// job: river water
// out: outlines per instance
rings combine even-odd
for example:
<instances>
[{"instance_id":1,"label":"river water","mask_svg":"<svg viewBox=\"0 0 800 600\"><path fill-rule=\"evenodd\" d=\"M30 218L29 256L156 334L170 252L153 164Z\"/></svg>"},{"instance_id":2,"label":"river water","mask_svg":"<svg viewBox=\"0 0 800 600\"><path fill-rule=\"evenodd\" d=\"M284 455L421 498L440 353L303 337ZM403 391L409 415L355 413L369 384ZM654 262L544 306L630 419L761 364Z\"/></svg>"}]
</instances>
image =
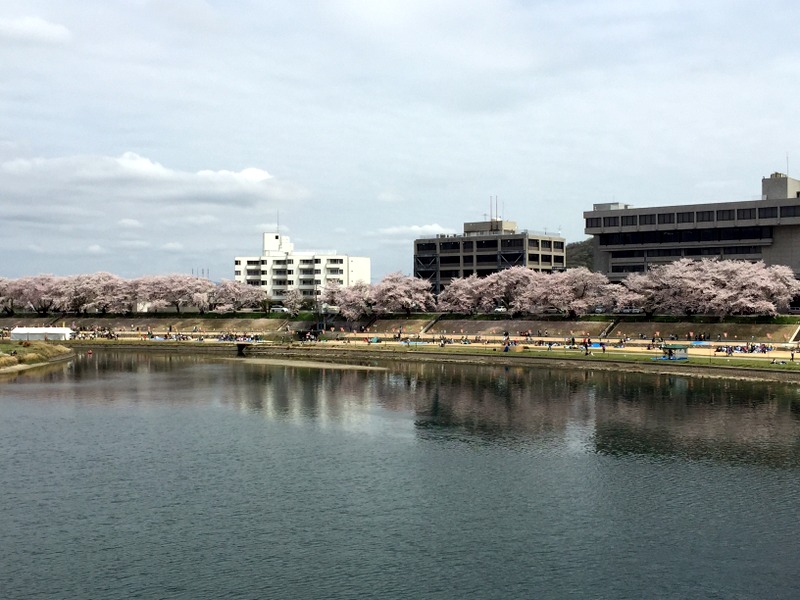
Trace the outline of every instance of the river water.
<instances>
[{"instance_id":1,"label":"river water","mask_svg":"<svg viewBox=\"0 0 800 600\"><path fill-rule=\"evenodd\" d=\"M378 598L490 599L529 598L799 598L800 592L800 396L797 385L591 371L394 364L383 370L321 369L147 354L96 353L48 370L0 380L0 597L5 599L252 598L323 599Z\"/></svg>"}]
</instances>

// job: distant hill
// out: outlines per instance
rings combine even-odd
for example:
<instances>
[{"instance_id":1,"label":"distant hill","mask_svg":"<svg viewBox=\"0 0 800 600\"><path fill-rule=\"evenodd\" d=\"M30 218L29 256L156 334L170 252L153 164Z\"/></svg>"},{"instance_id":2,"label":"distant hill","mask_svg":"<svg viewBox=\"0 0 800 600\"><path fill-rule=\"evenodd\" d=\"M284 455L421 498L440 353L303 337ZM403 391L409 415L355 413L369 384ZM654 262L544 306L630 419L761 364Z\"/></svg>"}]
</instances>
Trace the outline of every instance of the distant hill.
<instances>
[{"instance_id":1,"label":"distant hill","mask_svg":"<svg viewBox=\"0 0 800 600\"><path fill-rule=\"evenodd\" d=\"M592 237L580 242L575 242L567 244L566 249L566 256L567 268L585 267L593 271Z\"/></svg>"}]
</instances>

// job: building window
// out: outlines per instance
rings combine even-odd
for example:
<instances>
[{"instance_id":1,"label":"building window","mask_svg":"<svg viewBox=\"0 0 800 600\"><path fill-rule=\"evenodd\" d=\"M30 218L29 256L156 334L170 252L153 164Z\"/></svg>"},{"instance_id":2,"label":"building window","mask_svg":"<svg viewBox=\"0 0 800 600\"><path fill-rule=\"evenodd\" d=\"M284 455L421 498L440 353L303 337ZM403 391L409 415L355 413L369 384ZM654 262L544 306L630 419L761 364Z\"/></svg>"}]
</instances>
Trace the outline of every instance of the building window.
<instances>
[{"instance_id":1,"label":"building window","mask_svg":"<svg viewBox=\"0 0 800 600\"><path fill-rule=\"evenodd\" d=\"M564 263L564 256L560 255L554 255L553 259L555 264L563 265Z\"/></svg>"},{"instance_id":2,"label":"building window","mask_svg":"<svg viewBox=\"0 0 800 600\"><path fill-rule=\"evenodd\" d=\"M637 216L635 215L627 215L629 216L624 216L621 218L621 222L622 226L636 226L637 224Z\"/></svg>"},{"instance_id":3,"label":"building window","mask_svg":"<svg viewBox=\"0 0 800 600\"><path fill-rule=\"evenodd\" d=\"M791 206L782 206L780 209L780 217L796 217L800 216L800 206L796 205Z\"/></svg>"},{"instance_id":4,"label":"building window","mask_svg":"<svg viewBox=\"0 0 800 600\"><path fill-rule=\"evenodd\" d=\"M417 243L417 253L426 252L436 252L436 243Z\"/></svg>"},{"instance_id":5,"label":"building window","mask_svg":"<svg viewBox=\"0 0 800 600\"><path fill-rule=\"evenodd\" d=\"M473 242L471 241L464 241L463 244L463 250L466 251L472 251L473 249Z\"/></svg>"},{"instance_id":6,"label":"building window","mask_svg":"<svg viewBox=\"0 0 800 600\"><path fill-rule=\"evenodd\" d=\"M544 264L551 264L552 262L552 255L546 254L542 254L541 257L541 263Z\"/></svg>"},{"instance_id":7,"label":"building window","mask_svg":"<svg viewBox=\"0 0 800 600\"><path fill-rule=\"evenodd\" d=\"M241 265L241 260L235 260L235 265Z\"/></svg>"},{"instance_id":8,"label":"building window","mask_svg":"<svg viewBox=\"0 0 800 600\"><path fill-rule=\"evenodd\" d=\"M511 239L505 239L501 240L501 249L517 248L521 248L524 244L524 240L520 238L515 238Z\"/></svg>"},{"instance_id":9,"label":"building window","mask_svg":"<svg viewBox=\"0 0 800 600\"><path fill-rule=\"evenodd\" d=\"M474 257L471 255L466 255L464 256L463 257L463 264L466 265L472 265Z\"/></svg>"},{"instance_id":10,"label":"building window","mask_svg":"<svg viewBox=\"0 0 800 600\"><path fill-rule=\"evenodd\" d=\"M552 247L551 241L549 240L542 240L541 243L541 248L544 249L551 249Z\"/></svg>"},{"instance_id":11,"label":"building window","mask_svg":"<svg viewBox=\"0 0 800 600\"><path fill-rule=\"evenodd\" d=\"M537 254L530 254L529 253L528 258L529 263L539 263L539 255Z\"/></svg>"},{"instance_id":12,"label":"building window","mask_svg":"<svg viewBox=\"0 0 800 600\"><path fill-rule=\"evenodd\" d=\"M656 222L656 214L643 214L639 216L639 225L654 225Z\"/></svg>"},{"instance_id":13,"label":"building window","mask_svg":"<svg viewBox=\"0 0 800 600\"><path fill-rule=\"evenodd\" d=\"M476 243L477 250L497 250L497 240L478 240Z\"/></svg>"},{"instance_id":14,"label":"building window","mask_svg":"<svg viewBox=\"0 0 800 600\"><path fill-rule=\"evenodd\" d=\"M694 212L678 212L677 215L677 223L693 223L695 219Z\"/></svg>"},{"instance_id":15,"label":"building window","mask_svg":"<svg viewBox=\"0 0 800 600\"><path fill-rule=\"evenodd\" d=\"M778 214L778 210L777 207L766 207L758 209L758 218L777 218Z\"/></svg>"},{"instance_id":16,"label":"building window","mask_svg":"<svg viewBox=\"0 0 800 600\"><path fill-rule=\"evenodd\" d=\"M644 265L613 265L612 268L612 273L624 273L639 272L643 272L645 269Z\"/></svg>"},{"instance_id":17,"label":"building window","mask_svg":"<svg viewBox=\"0 0 800 600\"><path fill-rule=\"evenodd\" d=\"M236 270L235 272L235 276L241 276L241 270Z\"/></svg>"},{"instance_id":18,"label":"building window","mask_svg":"<svg viewBox=\"0 0 800 600\"><path fill-rule=\"evenodd\" d=\"M734 214L735 216L734 210L730 209L723 210L716 210L716 221L727 221L734 220Z\"/></svg>"},{"instance_id":19,"label":"building window","mask_svg":"<svg viewBox=\"0 0 800 600\"><path fill-rule=\"evenodd\" d=\"M557 250L563 250L564 248L564 242L558 241L554 241L553 244L553 248Z\"/></svg>"},{"instance_id":20,"label":"building window","mask_svg":"<svg viewBox=\"0 0 800 600\"><path fill-rule=\"evenodd\" d=\"M696 216L696 222L714 222L714 211L697 211Z\"/></svg>"},{"instance_id":21,"label":"building window","mask_svg":"<svg viewBox=\"0 0 800 600\"><path fill-rule=\"evenodd\" d=\"M658 213L657 220L658 224L671 224L675 222L675 213Z\"/></svg>"},{"instance_id":22,"label":"building window","mask_svg":"<svg viewBox=\"0 0 800 600\"><path fill-rule=\"evenodd\" d=\"M742 220L748 220L756 218L756 208L749 208L747 209L737 209L737 219Z\"/></svg>"},{"instance_id":23,"label":"building window","mask_svg":"<svg viewBox=\"0 0 800 600\"><path fill-rule=\"evenodd\" d=\"M597 228L601 227L602 222L601 218L597 217L593 217L591 218L587 218L586 221L586 228Z\"/></svg>"},{"instance_id":24,"label":"building window","mask_svg":"<svg viewBox=\"0 0 800 600\"><path fill-rule=\"evenodd\" d=\"M529 249L538 249L539 247L539 241L536 239L529 239L528 245Z\"/></svg>"},{"instance_id":25,"label":"building window","mask_svg":"<svg viewBox=\"0 0 800 600\"><path fill-rule=\"evenodd\" d=\"M460 251L460 242L456 241L450 241L446 242L440 242L440 252L456 252Z\"/></svg>"},{"instance_id":26,"label":"building window","mask_svg":"<svg viewBox=\"0 0 800 600\"><path fill-rule=\"evenodd\" d=\"M603 220L603 226L606 227L614 227L619 226L619 217L617 216L611 216L609 217L604 217Z\"/></svg>"}]
</instances>

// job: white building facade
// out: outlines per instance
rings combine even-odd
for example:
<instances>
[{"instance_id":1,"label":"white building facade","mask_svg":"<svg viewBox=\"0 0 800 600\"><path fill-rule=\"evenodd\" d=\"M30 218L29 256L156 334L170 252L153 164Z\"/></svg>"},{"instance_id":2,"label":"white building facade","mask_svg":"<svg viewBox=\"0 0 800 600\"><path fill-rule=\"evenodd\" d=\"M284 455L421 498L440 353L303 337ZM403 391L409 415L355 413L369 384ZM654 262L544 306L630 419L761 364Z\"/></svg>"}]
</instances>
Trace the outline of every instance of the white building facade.
<instances>
[{"instance_id":1,"label":"white building facade","mask_svg":"<svg viewBox=\"0 0 800 600\"><path fill-rule=\"evenodd\" d=\"M335 251L296 251L289 238L276 232L265 232L263 236L263 248L261 256L235 257L234 280L261 287L270 298L281 301L289 290L299 290L304 298L313 299L322 294L326 286L336 283L344 287L349 287L359 282L369 284L371 280L371 263L369 257L358 257L340 254Z\"/></svg>"}]
</instances>

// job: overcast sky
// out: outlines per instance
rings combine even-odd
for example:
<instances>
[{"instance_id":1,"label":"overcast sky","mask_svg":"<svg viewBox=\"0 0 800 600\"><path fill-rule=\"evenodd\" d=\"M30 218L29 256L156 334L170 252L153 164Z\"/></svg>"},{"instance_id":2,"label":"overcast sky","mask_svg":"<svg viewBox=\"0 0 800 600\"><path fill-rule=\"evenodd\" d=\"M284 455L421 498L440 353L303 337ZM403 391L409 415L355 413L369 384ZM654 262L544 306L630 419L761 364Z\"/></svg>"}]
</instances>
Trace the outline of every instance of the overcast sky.
<instances>
[{"instance_id":1,"label":"overcast sky","mask_svg":"<svg viewBox=\"0 0 800 600\"><path fill-rule=\"evenodd\" d=\"M280 227L299 250L332 250L372 258L373 282L394 271L412 274L413 238L437 233L460 232L464 222L486 219L494 195L501 215L527 230L561 232L569 242L584 240L582 213L597 202L620 201L638 206L752 199L760 194L760 178L778 170L800 177L800 5L794 0L637 0L539 1L465 0L80 0L0 1L0 277L109 271L124 277L177 272L207 272L214 280L233 277L233 256L260 254L262 232Z\"/></svg>"}]
</instances>

